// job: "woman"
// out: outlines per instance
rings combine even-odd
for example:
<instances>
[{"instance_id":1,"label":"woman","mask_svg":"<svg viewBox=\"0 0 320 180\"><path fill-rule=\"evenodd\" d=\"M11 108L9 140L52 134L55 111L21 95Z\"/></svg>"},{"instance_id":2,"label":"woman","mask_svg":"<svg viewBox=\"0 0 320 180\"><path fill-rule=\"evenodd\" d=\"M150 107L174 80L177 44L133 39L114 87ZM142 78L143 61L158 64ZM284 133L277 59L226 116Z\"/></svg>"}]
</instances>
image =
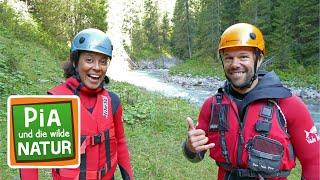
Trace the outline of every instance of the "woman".
<instances>
[{"instance_id":1,"label":"woman","mask_svg":"<svg viewBox=\"0 0 320 180\"><path fill-rule=\"evenodd\" d=\"M119 97L114 93L109 91L103 87L109 80L106 73L112 57L112 45L110 40L105 33L97 29L90 28L79 32L75 37L72 43L70 57L64 67L64 74L66 78L65 82L48 91L49 94L56 95L70 95L74 94L80 96L81 106L81 149L85 152L81 154L81 163L79 167L75 169L53 169L52 172L53 179L61 180L76 179L112 179L118 163L121 173L123 179L133 179L132 171L131 169L128 149L125 137L122 116L122 108ZM38 172L36 169L28 170L24 169L20 171L21 179L38 179Z\"/></svg>"}]
</instances>

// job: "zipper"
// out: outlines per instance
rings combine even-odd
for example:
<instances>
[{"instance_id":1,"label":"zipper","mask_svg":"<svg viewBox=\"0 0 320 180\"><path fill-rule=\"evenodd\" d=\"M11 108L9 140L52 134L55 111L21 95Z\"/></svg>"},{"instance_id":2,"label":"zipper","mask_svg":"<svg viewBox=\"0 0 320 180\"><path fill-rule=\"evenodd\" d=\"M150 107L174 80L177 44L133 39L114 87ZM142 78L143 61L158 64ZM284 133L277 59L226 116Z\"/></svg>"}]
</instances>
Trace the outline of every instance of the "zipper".
<instances>
[{"instance_id":1,"label":"zipper","mask_svg":"<svg viewBox=\"0 0 320 180\"><path fill-rule=\"evenodd\" d=\"M243 117L243 121L241 123L241 120L239 116L239 112L237 114L237 111L235 109L234 105L232 103L233 101L231 100L233 99L228 96L227 96L230 101L230 103L234 112L237 116L238 124L239 124L238 135L238 140L237 157L237 167L239 167L241 163L241 159L242 155L241 157L243 150L243 145L245 142L243 134L243 128L247 115L247 108L245 109L245 113ZM237 108L238 112L239 110Z\"/></svg>"}]
</instances>

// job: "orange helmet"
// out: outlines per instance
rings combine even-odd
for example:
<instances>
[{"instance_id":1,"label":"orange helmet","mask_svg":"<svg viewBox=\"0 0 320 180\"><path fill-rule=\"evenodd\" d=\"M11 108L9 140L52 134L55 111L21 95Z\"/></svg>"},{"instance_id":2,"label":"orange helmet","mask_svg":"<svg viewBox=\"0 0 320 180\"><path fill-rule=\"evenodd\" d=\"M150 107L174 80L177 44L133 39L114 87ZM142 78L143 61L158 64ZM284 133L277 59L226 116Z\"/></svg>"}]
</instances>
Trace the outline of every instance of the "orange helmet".
<instances>
[{"instance_id":1,"label":"orange helmet","mask_svg":"<svg viewBox=\"0 0 320 180\"><path fill-rule=\"evenodd\" d=\"M250 24L244 23L239 23L231 26L225 30L221 36L220 41L219 48L219 52L225 48L243 46L251 47L255 47L258 48L264 55L266 51L265 48L265 44L264 40L263 35L260 30L256 27Z\"/></svg>"}]
</instances>

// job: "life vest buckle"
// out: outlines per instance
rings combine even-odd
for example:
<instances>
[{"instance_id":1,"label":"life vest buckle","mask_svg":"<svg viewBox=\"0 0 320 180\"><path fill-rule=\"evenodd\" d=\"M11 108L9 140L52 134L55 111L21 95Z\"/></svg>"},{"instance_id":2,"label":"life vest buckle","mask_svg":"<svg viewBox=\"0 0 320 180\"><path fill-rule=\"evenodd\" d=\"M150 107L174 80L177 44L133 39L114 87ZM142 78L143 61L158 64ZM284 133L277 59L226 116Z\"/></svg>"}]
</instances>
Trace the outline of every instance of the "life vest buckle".
<instances>
[{"instance_id":1,"label":"life vest buckle","mask_svg":"<svg viewBox=\"0 0 320 180\"><path fill-rule=\"evenodd\" d=\"M91 136L90 140L91 139L90 141L92 146L93 145L99 144L103 141L100 140L102 139L101 134L99 134Z\"/></svg>"}]
</instances>

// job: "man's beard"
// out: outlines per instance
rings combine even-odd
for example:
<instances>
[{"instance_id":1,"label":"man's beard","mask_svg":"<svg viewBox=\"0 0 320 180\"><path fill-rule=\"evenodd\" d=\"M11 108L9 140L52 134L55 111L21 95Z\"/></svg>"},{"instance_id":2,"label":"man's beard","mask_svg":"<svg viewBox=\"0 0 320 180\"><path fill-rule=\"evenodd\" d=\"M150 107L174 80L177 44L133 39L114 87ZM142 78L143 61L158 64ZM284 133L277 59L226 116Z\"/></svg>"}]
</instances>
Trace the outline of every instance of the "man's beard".
<instances>
[{"instance_id":1,"label":"man's beard","mask_svg":"<svg viewBox=\"0 0 320 180\"><path fill-rule=\"evenodd\" d=\"M245 80L245 81L239 84L234 84L231 79L226 75L228 74L225 74L225 75L227 79L232 85L235 88L241 89L248 88L250 87L252 83L256 78L254 76L256 75L253 73L248 74L250 75L246 75Z\"/></svg>"}]
</instances>

